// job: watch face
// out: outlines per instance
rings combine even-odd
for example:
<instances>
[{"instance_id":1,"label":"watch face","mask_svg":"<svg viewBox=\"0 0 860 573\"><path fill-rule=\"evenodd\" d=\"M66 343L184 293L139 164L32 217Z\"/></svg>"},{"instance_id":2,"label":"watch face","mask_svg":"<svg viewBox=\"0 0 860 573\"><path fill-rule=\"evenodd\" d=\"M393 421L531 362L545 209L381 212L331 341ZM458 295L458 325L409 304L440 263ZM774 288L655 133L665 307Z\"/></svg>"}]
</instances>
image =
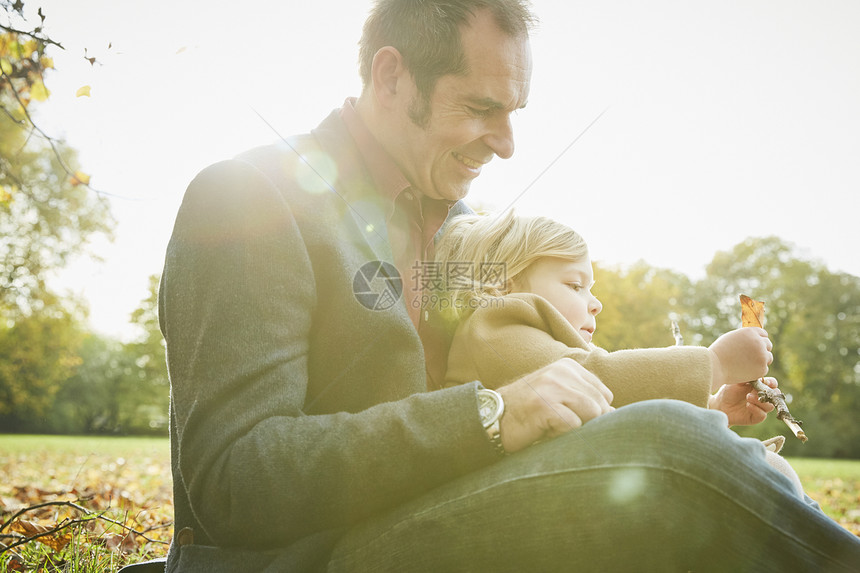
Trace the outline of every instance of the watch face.
<instances>
[{"instance_id":1,"label":"watch face","mask_svg":"<svg viewBox=\"0 0 860 573\"><path fill-rule=\"evenodd\" d=\"M485 427L490 425L497 419L500 412L502 403L495 392L484 390L479 390L478 394L479 404L479 410L482 422Z\"/></svg>"}]
</instances>

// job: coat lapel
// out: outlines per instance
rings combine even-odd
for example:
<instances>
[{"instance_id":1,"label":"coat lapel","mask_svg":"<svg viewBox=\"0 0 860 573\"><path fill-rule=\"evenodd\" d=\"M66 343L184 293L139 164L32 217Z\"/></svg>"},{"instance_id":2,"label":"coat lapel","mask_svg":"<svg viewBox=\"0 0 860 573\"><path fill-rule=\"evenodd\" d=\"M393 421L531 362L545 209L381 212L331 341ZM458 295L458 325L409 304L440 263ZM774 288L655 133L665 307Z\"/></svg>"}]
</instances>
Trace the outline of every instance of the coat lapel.
<instances>
[{"instance_id":1,"label":"coat lapel","mask_svg":"<svg viewBox=\"0 0 860 573\"><path fill-rule=\"evenodd\" d=\"M354 226L353 232L348 234L357 239L356 246L364 250L376 260L394 263L388 233L385 204L375 188L370 175L344 124L335 110L312 133L320 145L322 161L326 162L331 158L336 158L337 172L330 186L331 190L343 204L344 210ZM314 171L313 158L306 158Z\"/></svg>"}]
</instances>

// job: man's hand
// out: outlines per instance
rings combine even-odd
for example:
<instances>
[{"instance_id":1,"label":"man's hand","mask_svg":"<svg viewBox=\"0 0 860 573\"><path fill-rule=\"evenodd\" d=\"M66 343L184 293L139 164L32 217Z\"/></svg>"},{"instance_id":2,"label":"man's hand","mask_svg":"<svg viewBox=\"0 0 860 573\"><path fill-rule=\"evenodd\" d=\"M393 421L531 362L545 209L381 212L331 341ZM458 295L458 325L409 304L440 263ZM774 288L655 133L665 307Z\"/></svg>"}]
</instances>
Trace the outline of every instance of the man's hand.
<instances>
[{"instance_id":1,"label":"man's hand","mask_svg":"<svg viewBox=\"0 0 860 573\"><path fill-rule=\"evenodd\" d=\"M719 337L709 348L712 358L713 372L711 388L712 393L727 384L732 385L752 381L764 376L773 360L771 351L773 347L765 330L757 327L746 327L731 331Z\"/></svg>"},{"instance_id":2,"label":"man's hand","mask_svg":"<svg viewBox=\"0 0 860 573\"><path fill-rule=\"evenodd\" d=\"M595 375L570 358L563 358L513 383L498 389L505 402L505 413L501 421L501 438L506 451L513 452L523 449L540 440L558 436L614 409L610 404L613 399L612 393Z\"/></svg>"},{"instance_id":3,"label":"man's hand","mask_svg":"<svg viewBox=\"0 0 860 573\"><path fill-rule=\"evenodd\" d=\"M729 384L721 387L718 392L709 398L709 408L723 411L728 417L730 426L735 425L752 425L757 424L765 420L768 413L774 409L774 405L768 402L759 402L757 393L753 390L751 382L740 384ZM778 384L775 378L767 377L762 380L772 388L777 388Z\"/></svg>"}]
</instances>

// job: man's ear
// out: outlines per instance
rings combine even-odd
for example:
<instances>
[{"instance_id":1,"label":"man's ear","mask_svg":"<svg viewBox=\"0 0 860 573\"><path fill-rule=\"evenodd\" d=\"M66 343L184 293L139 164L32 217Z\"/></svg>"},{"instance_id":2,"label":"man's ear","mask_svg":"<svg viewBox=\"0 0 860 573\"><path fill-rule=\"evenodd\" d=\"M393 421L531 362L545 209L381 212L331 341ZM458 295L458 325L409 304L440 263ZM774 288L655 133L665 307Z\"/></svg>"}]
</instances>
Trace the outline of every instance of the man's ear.
<instances>
[{"instance_id":1,"label":"man's ear","mask_svg":"<svg viewBox=\"0 0 860 573\"><path fill-rule=\"evenodd\" d=\"M389 46L385 46L375 53L371 67L371 74L372 88L376 99L382 107L390 107L399 97L403 97L405 86L404 81L412 78L406 67L402 56L396 48Z\"/></svg>"}]
</instances>

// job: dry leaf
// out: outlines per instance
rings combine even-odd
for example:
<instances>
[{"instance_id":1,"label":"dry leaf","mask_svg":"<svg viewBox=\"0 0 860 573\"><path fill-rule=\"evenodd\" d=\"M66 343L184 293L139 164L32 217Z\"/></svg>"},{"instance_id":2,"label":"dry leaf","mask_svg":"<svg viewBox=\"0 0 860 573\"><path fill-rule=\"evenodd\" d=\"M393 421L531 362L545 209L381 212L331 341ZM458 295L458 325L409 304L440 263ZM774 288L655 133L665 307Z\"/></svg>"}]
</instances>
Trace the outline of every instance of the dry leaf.
<instances>
[{"instance_id":1,"label":"dry leaf","mask_svg":"<svg viewBox=\"0 0 860 573\"><path fill-rule=\"evenodd\" d=\"M47 532L49 528L34 522L26 520L17 520L8 527L13 531L29 537Z\"/></svg>"},{"instance_id":2,"label":"dry leaf","mask_svg":"<svg viewBox=\"0 0 860 573\"><path fill-rule=\"evenodd\" d=\"M742 327L747 327L751 326L758 327L763 327L764 311L765 302L756 301L741 293L740 298L742 309Z\"/></svg>"},{"instance_id":3,"label":"dry leaf","mask_svg":"<svg viewBox=\"0 0 860 573\"><path fill-rule=\"evenodd\" d=\"M90 179L89 175L80 171L75 171L73 175L70 178L70 183L74 186L81 185L89 185Z\"/></svg>"},{"instance_id":4,"label":"dry leaf","mask_svg":"<svg viewBox=\"0 0 860 573\"><path fill-rule=\"evenodd\" d=\"M49 532L51 528L31 521L23 520L17 520L9 526L10 530L24 535L27 537L31 537ZM35 540L49 547L55 551L60 551L68 545L72 539L71 533L67 532L60 532L49 535L44 535Z\"/></svg>"},{"instance_id":5,"label":"dry leaf","mask_svg":"<svg viewBox=\"0 0 860 573\"><path fill-rule=\"evenodd\" d=\"M91 94L91 86L89 85L85 85L81 87L76 91L76 97L80 97L85 96L89 97Z\"/></svg>"},{"instance_id":6,"label":"dry leaf","mask_svg":"<svg viewBox=\"0 0 860 573\"><path fill-rule=\"evenodd\" d=\"M16 499L12 499L7 497L0 496L0 513L12 513L26 506L25 504L21 503Z\"/></svg>"},{"instance_id":7,"label":"dry leaf","mask_svg":"<svg viewBox=\"0 0 860 573\"><path fill-rule=\"evenodd\" d=\"M19 556L12 554L6 563L4 564L8 571L15 572L25 572L26 570L25 566L23 562Z\"/></svg>"},{"instance_id":8,"label":"dry leaf","mask_svg":"<svg viewBox=\"0 0 860 573\"><path fill-rule=\"evenodd\" d=\"M106 547L123 554L130 554L136 552L138 547L138 543L134 534L130 532L125 535L110 533L104 535L103 540Z\"/></svg>"},{"instance_id":9,"label":"dry leaf","mask_svg":"<svg viewBox=\"0 0 860 573\"><path fill-rule=\"evenodd\" d=\"M48 99L50 93L41 81L36 81L30 88L30 94L32 98L38 101L44 101Z\"/></svg>"}]
</instances>

